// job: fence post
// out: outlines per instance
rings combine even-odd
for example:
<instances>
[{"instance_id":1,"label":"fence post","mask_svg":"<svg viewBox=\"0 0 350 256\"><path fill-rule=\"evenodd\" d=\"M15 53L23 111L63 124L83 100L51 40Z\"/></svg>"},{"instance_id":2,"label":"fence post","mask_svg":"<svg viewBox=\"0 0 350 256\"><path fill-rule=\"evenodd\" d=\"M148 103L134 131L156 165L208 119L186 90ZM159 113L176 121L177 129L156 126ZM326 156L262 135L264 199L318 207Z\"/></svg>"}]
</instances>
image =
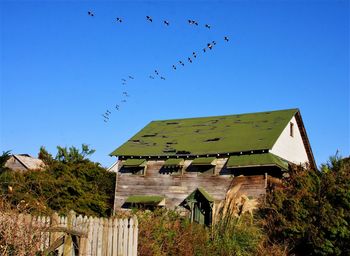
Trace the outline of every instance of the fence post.
<instances>
[{"instance_id":1,"label":"fence post","mask_svg":"<svg viewBox=\"0 0 350 256\"><path fill-rule=\"evenodd\" d=\"M133 222L134 227L133 228L133 237L132 241L133 245L133 250L131 255L133 256L137 256L138 242L138 220L136 216L134 216L132 217L134 221Z\"/></svg>"},{"instance_id":2,"label":"fence post","mask_svg":"<svg viewBox=\"0 0 350 256\"><path fill-rule=\"evenodd\" d=\"M70 234L66 234L65 236L64 247L63 256L70 256L72 255L73 245L72 237ZM75 213L74 211L70 211L67 218L67 229L72 229L75 217Z\"/></svg>"}]
</instances>

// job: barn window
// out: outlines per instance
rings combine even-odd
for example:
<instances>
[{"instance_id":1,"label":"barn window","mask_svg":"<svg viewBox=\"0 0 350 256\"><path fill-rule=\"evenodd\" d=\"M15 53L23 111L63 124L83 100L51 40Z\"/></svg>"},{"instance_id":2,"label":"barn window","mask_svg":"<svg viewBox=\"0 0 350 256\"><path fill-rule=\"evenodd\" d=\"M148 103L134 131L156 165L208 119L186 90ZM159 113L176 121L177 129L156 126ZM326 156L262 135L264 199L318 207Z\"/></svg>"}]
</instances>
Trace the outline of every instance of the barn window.
<instances>
[{"instance_id":1,"label":"barn window","mask_svg":"<svg viewBox=\"0 0 350 256\"><path fill-rule=\"evenodd\" d=\"M294 123L290 122L290 136L293 137L294 137Z\"/></svg>"}]
</instances>

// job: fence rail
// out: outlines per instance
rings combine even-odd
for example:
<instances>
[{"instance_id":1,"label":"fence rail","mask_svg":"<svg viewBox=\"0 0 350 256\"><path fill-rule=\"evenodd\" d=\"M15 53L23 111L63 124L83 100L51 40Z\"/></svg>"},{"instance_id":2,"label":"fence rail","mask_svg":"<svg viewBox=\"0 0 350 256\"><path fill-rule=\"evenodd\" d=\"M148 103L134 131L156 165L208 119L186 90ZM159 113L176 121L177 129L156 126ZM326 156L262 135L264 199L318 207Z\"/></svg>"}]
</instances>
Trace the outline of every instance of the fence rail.
<instances>
[{"instance_id":1,"label":"fence rail","mask_svg":"<svg viewBox=\"0 0 350 256\"><path fill-rule=\"evenodd\" d=\"M137 256L138 232L138 222L136 217L120 219L116 218L100 218L77 215L72 211L66 217L60 216L56 212L51 216L34 216L27 214L20 214L17 219L17 223L18 227L30 227L39 238L40 250L44 256L53 251L57 255L70 256L74 255L89 256Z\"/></svg>"}]
</instances>

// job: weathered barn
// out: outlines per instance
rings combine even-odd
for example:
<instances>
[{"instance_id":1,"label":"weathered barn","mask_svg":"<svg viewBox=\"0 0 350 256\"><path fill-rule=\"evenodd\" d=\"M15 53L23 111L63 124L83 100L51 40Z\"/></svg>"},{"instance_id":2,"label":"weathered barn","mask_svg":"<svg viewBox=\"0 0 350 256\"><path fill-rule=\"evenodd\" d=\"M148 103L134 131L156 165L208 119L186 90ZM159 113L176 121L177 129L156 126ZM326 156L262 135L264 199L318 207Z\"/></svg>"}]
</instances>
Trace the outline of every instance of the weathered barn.
<instances>
[{"instance_id":1,"label":"weathered barn","mask_svg":"<svg viewBox=\"0 0 350 256\"><path fill-rule=\"evenodd\" d=\"M125 143L110 154L118 157L118 161L113 166L112 170L116 170L117 176L114 210L126 207L151 206L164 206L172 209L176 208L187 209L193 220L202 223L210 223L214 204L224 199L227 191L236 183L240 183L240 192L248 196L255 197L265 194L268 183L281 177L288 168L289 163L308 165L315 169L315 163L313 155L299 109L289 109L276 111L222 116L156 121L150 123Z\"/></svg>"},{"instance_id":2,"label":"weathered barn","mask_svg":"<svg viewBox=\"0 0 350 256\"><path fill-rule=\"evenodd\" d=\"M12 154L5 164L5 168L6 167L12 170L17 171L24 172L30 170L40 170L44 169L45 165L43 161L39 159L31 157L30 155L26 154Z\"/></svg>"}]
</instances>

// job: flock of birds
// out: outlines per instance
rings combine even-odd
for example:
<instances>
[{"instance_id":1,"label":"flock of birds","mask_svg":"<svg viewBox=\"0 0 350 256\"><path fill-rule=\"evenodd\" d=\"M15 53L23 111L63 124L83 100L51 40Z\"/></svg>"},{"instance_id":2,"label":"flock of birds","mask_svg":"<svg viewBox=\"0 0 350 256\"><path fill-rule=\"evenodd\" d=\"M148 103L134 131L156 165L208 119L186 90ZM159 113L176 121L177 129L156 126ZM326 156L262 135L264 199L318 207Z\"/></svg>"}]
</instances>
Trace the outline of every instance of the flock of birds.
<instances>
[{"instance_id":1,"label":"flock of birds","mask_svg":"<svg viewBox=\"0 0 350 256\"><path fill-rule=\"evenodd\" d=\"M199 54L198 52L193 51L191 56L188 56L186 60L179 60L175 63L173 63L171 67L173 70L177 70L180 67L184 67L186 62L190 64L196 59ZM122 99L115 106L115 110L118 111L121 109L121 104L126 103L128 97L130 97L129 93L126 90L122 92ZM158 71L160 70L155 69L154 72L150 73L148 76L149 79L154 80L155 79L166 80L165 76ZM203 54L209 50L210 51L217 45L217 41L210 41L206 45L202 50ZM109 122L112 112L108 108L105 113L102 114L103 120L105 123ZM126 78L121 78L121 86L126 86L128 82L135 79L131 74ZM188 19L187 21L188 25L199 26L199 24L196 20ZM150 16L145 16L146 22L152 23L154 19ZM115 21L118 23L123 23L123 19L121 17L117 17ZM170 26L170 22L167 20L163 20L163 24L166 26ZM92 11L88 11L88 16L93 17L96 15ZM222 41L229 42L229 36L224 36ZM205 29L211 29L211 24L204 24Z\"/></svg>"}]
</instances>

